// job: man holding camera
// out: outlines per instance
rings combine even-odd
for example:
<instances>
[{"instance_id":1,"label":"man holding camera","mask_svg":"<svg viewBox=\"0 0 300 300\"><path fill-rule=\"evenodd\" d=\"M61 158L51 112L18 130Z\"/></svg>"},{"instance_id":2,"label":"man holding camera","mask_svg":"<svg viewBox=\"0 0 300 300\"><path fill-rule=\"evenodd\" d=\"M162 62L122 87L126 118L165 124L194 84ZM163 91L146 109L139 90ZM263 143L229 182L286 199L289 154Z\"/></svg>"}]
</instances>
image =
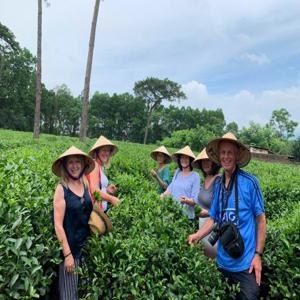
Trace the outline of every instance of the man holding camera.
<instances>
[{"instance_id":1,"label":"man holding camera","mask_svg":"<svg viewBox=\"0 0 300 300\"><path fill-rule=\"evenodd\" d=\"M209 241L213 244L218 240L217 257L216 261L219 268L224 277L228 278L230 283L240 283L240 291L237 296L237 299L257 299L259 295L259 288L261 280L262 260L262 254L265 242L266 232L266 221L263 201L261 191L257 179L252 175L240 169L248 164L251 158L250 152L248 148L237 140L235 136L231 133L227 133L221 138L216 139L210 142L207 146L207 153L210 159L221 166L224 170L222 177L215 184L212 206L209 212L209 217L205 224L196 233L192 234L188 237L189 245L200 240L212 231Z\"/></svg>"}]
</instances>

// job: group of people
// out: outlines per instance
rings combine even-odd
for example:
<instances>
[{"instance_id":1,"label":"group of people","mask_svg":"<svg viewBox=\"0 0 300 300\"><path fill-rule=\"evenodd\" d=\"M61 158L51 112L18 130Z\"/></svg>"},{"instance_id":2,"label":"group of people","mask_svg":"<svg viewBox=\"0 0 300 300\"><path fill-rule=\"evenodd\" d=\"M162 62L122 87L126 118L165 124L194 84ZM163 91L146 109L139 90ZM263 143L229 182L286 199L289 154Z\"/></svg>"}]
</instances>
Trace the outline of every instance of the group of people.
<instances>
[{"instance_id":1,"label":"group of people","mask_svg":"<svg viewBox=\"0 0 300 300\"><path fill-rule=\"evenodd\" d=\"M216 262L221 273L231 283L240 283L240 289L237 299L258 299L262 265L261 261L266 235L266 221L263 201L260 188L256 177L240 169L248 164L251 158L249 149L235 138L232 133L227 133L223 137L211 141L196 157L188 145L171 155L163 145L152 152L151 157L158 162L157 170L152 169L151 174L157 182L161 201L169 194L183 208L183 212L190 221L199 218L199 231L188 236L188 243L192 244L202 239L204 245L204 253L211 258L216 258ZM71 147L65 152L53 163L52 168L54 174L61 178L54 195L54 225L57 238L61 244L63 260L59 267L59 289L60 299L78 299L77 287L78 283L78 276L74 270L81 262L83 247L90 233L89 220L93 207L95 191L100 193L101 201L99 205L104 212L108 210L108 203L114 206L118 205L120 200L114 195L118 187L109 183L104 171L105 166L109 164L111 156L118 152L118 147L107 139L101 136L90 150L88 155L75 147ZM179 165L171 180L169 165L173 160ZM201 169L204 180L200 185L200 176L193 168ZM201 212L196 217L194 209L195 205L201 205ZM222 167L223 173L218 173Z\"/></svg>"},{"instance_id":2,"label":"group of people","mask_svg":"<svg viewBox=\"0 0 300 300\"><path fill-rule=\"evenodd\" d=\"M199 219L199 231L188 236L188 243L192 244L202 240L204 245L204 253L211 258L216 257L216 263L223 277L227 278L230 284L240 283L240 290L236 299L257 299L259 295L259 287L261 282L262 258L266 235L266 219L262 194L256 177L242 170L250 161L251 154L248 148L244 145L231 133L227 133L220 138L212 140L196 157L188 146L181 149L171 156L165 147L161 147L151 152L151 157L158 162L158 170L151 170L151 174L157 181L159 185L160 198L163 199L170 194L174 200L182 206L184 214L191 220L195 218L194 209L195 205L200 205L202 209L198 215ZM173 159L178 165L170 184L169 169L167 165ZM200 177L192 168L200 168L205 181L200 186ZM223 173L218 173L222 167Z\"/></svg>"}]
</instances>

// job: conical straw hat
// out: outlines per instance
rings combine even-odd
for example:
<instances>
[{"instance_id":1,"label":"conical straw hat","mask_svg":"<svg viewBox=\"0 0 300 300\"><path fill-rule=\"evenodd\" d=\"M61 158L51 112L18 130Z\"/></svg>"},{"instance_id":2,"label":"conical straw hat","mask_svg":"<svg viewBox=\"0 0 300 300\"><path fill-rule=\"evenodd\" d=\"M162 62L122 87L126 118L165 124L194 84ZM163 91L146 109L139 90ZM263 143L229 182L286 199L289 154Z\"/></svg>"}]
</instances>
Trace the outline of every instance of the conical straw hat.
<instances>
[{"instance_id":1,"label":"conical straw hat","mask_svg":"<svg viewBox=\"0 0 300 300\"><path fill-rule=\"evenodd\" d=\"M192 167L199 168L200 168L201 161L206 159L210 159L209 158L206 152L206 148L204 148L197 156L195 160L194 160L192 164L194 166Z\"/></svg>"},{"instance_id":2,"label":"conical straw hat","mask_svg":"<svg viewBox=\"0 0 300 300\"><path fill-rule=\"evenodd\" d=\"M177 159L179 155L184 155L189 156L193 160L195 159L195 155L194 154L190 148L189 146L185 146L185 147L179 150L172 155L172 157L174 160L178 160Z\"/></svg>"},{"instance_id":3,"label":"conical straw hat","mask_svg":"<svg viewBox=\"0 0 300 300\"><path fill-rule=\"evenodd\" d=\"M238 154L237 164L239 167L243 167L247 165L251 159L251 154L249 149L243 144L239 141L237 139L233 133L229 132L222 136L222 138L218 138L213 140L209 142L206 148L207 154L211 160L218 164L219 165L221 165L219 158L219 146L222 141L227 141L236 144L239 150L239 156Z\"/></svg>"},{"instance_id":4,"label":"conical straw hat","mask_svg":"<svg viewBox=\"0 0 300 300\"><path fill-rule=\"evenodd\" d=\"M157 160L156 156L158 152L159 153L162 153L166 155L166 158L165 163L170 163L172 160L172 158L170 154L166 148L165 146L162 146L152 151L151 154L150 153L152 159Z\"/></svg>"},{"instance_id":5,"label":"conical straw hat","mask_svg":"<svg viewBox=\"0 0 300 300\"><path fill-rule=\"evenodd\" d=\"M71 146L70 148L61 155L60 155L58 159L56 159L52 165L52 172L59 177L61 176L61 166L64 158L68 156L76 155L83 156L84 158L84 167L86 167L84 174L88 174L89 173L94 169L95 165L95 164L92 158L90 157L82 151L74 146Z\"/></svg>"},{"instance_id":6,"label":"conical straw hat","mask_svg":"<svg viewBox=\"0 0 300 300\"><path fill-rule=\"evenodd\" d=\"M91 149L90 148L89 155L93 157L94 155L95 150L96 150L101 147L106 146L111 146L112 148L111 156L112 155L113 155L118 151L118 147L106 138L105 137L101 135Z\"/></svg>"}]
</instances>

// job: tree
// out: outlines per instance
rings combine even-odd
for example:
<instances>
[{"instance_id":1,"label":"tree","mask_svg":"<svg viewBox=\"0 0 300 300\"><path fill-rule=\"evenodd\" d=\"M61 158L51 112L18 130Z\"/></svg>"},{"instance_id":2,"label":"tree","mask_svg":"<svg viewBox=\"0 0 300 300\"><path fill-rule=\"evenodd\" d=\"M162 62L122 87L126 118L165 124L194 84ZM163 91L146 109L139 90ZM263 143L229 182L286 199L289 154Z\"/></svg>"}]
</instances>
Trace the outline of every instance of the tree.
<instances>
[{"instance_id":1,"label":"tree","mask_svg":"<svg viewBox=\"0 0 300 300\"><path fill-rule=\"evenodd\" d=\"M277 133L278 137L286 139L288 139L294 136L294 132L296 127L297 127L298 123L292 120L290 120L291 115L290 114L286 109L282 108L283 109L275 110L272 112L272 116L270 120L269 124Z\"/></svg>"},{"instance_id":2,"label":"tree","mask_svg":"<svg viewBox=\"0 0 300 300\"><path fill-rule=\"evenodd\" d=\"M235 122L231 122L227 124L225 130L227 132L231 132L235 134L237 136L239 131L238 128L238 124Z\"/></svg>"},{"instance_id":3,"label":"tree","mask_svg":"<svg viewBox=\"0 0 300 300\"><path fill-rule=\"evenodd\" d=\"M95 38L96 32L96 28L97 22L100 3L100 0L96 0L95 2L94 11L91 28L89 43L89 48L88 53L86 70L84 86L82 101L82 114L81 118L80 135L80 141L84 141L86 137L88 122L88 115L89 97L90 81L92 66L93 55Z\"/></svg>"},{"instance_id":4,"label":"tree","mask_svg":"<svg viewBox=\"0 0 300 300\"><path fill-rule=\"evenodd\" d=\"M4 25L0 24L0 127L26 131L32 130L33 124L34 96L34 66L35 62L34 58L27 49L21 49L12 32Z\"/></svg>"},{"instance_id":5,"label":"tree","mask_svg":"<svg viewBox=\"0 0 300 300\"><path fill-rule=\"evenodd\" d=\"M38 22L37 43L37 53L36 74L36 99L35 108L34 123L34 127L33 138L39 139L40 127L40 117L41 95L41 71L42 73L41 66L41 62L42 40L42 0L38 0Z\"/></svg>"},{"instance_id":6,"label":"tree","mask_svg":"<svg viewBox=\"0 0 300 300\"><path fill-rule=\"evenodd\" d=\"M298 137L294 142L293 140L292 149L292 154L299 162L300 160L300 137Z\"/></svg>"},{"instance_id":7,"label":"tree","mask_svg":"<svg viewBox=\"0 0 300 300\"><path fill-rule=\"evenodd\" d=\"M102 134L112 139L121 140L129 140L135 142L143 142L143 131L146 118L144 101L127 93L121 94L113 94L111 97L109 94L96 92L90 100L89 121L89 125L88 132L90 137L97 137Z\"/></svg>"},{"instance_id":8,"label":"tree","mask_svg":"<svg viewBox=\"0 0 300 300\"><path fill-rule=\"evenodd\" d=\"M153 112L160 106L163 100L171 102L182 99L185 99L186 97L184 93L181 89L180 85L168 79L161 80L157 78L149 77L144 80L136 82L133 90L136 96L144 100L146 104L147 117L147 121L145 129L144 144L148 143L147 142L148 132Z\"/></svg>"}]
</instances>

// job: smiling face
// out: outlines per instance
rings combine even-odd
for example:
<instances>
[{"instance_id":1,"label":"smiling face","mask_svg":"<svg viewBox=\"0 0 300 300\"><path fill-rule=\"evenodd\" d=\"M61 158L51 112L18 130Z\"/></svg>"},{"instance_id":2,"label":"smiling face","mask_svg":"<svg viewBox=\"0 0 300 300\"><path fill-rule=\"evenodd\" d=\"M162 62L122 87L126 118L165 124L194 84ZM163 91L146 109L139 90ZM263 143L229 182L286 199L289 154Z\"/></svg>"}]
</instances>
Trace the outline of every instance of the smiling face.
<instances>
[{"instance_id":1,"label":"smiling face","mask_svg":"<svg viewBox=\"0 0 300 300\"><path fill-rule=\"evenodd\" d=\"M204 161L203 159L201 163L202 165L202 169L205 174L210 174L212 170L212 165L213 165L212 161L208 159L204 159Z\"/></svg>"},{"instance_id":2,"label":"smiling face","mask_svg":"<svg viewBox=\"0 0 300 300\"><path fill-rule=\"evenodd\" d=\"M164 164L166 159L166 157L163 153L159 152L156 154L156 157L158 164Z\"/></svg>"},{"instance_id":3,"label":"smiling face","mask_svg":"<svg viewBox=\"0 0 300 300\"><path fill-rule=\"evenodd\" d=\"M220 143L219 148L219 158L222 166L225 172L232 174L236 167L238 158L238 150L237 146L233 143L225 141L224 141Z\"/></svg>"},{"instance_id":4,"label":"smiling face","mask_svg":"<svg viewBox=\"0 0 300 300\"><path fill-rule=\"evenodd\" d=\"M100 160L101 164L106 164L108 163L112 153L112 148L109 146L104 146L100 148L98 154L98 159Z\"/></svg>"},{"instance_id":5,"label":"smiling face","mask_svg":"<svg viewBox=\"0 0 300 300\"><path fill-rule=\"evenodd\" d=\"M83 169L83 161L81 157L77 155L71 155L73 156L68 156L66 160L66 168L69 173L70 174L74 177L78 177Z\"/></svg>"},{"instance_id":6,"label":"smiling face","mask_svg":"<svg viewBox=\"0 0 300 300\"><path fill-rule=\"evenodd\" d=\"M183 169L189 168L190 166L190 157L186 155L181 155L180 158L180 163Z\"/></svg>"}]
</instances>

